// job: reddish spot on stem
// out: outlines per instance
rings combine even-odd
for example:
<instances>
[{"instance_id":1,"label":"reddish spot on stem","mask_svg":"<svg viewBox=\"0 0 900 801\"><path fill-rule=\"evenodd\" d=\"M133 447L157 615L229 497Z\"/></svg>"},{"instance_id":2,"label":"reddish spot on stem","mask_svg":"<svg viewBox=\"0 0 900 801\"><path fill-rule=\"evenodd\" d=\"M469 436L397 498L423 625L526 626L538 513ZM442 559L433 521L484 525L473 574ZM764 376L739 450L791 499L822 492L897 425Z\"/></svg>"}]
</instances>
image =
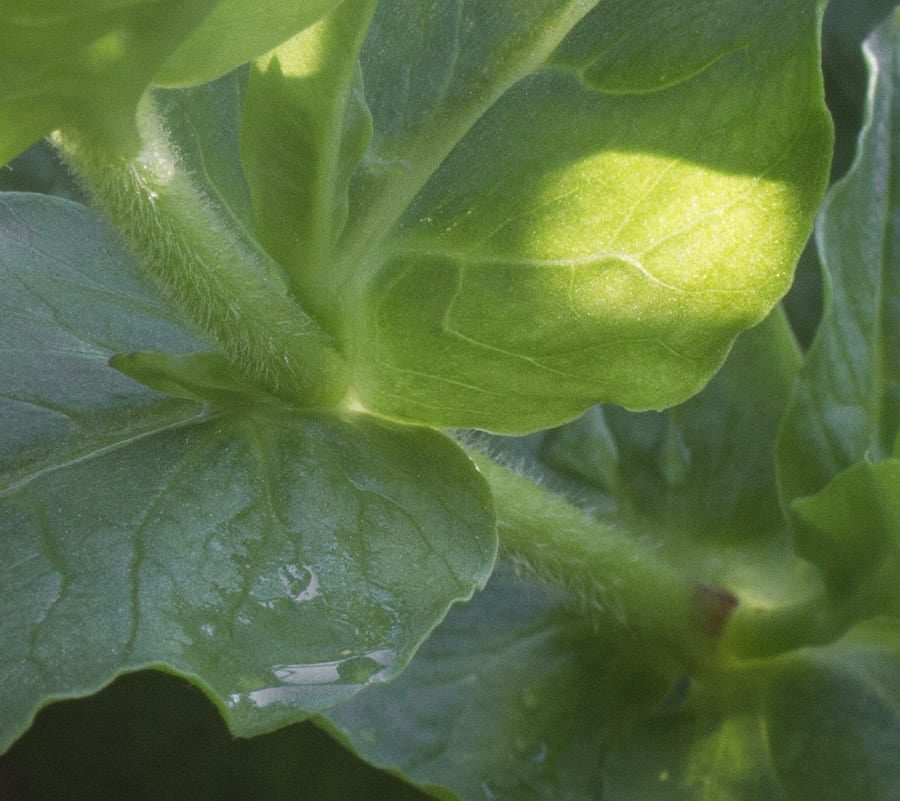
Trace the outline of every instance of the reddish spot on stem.
<instances>
[{"instance_id":1,"label":"reddish spot on stem","mask_svg":"<svg viewBox=\"0 0 900 801\"><path fill-rule=\"evenodd\" d=\"M712 637L720 637L728 620L738 605L738 598L729 590L719 585L702 583L694 585L693 601L698 614L701 628L707 634Z\"/></svg>"}]
</instances>

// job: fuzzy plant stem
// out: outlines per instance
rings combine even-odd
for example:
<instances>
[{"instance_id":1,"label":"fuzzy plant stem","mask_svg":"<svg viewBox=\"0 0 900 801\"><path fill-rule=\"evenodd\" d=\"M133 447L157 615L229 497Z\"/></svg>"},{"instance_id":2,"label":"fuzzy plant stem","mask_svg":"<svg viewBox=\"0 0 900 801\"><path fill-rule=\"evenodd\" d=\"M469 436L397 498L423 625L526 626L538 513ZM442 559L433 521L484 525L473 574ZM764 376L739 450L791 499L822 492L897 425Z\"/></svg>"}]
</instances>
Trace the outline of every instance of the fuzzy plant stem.
<instances>
[{"instance_id":1,"label":"fuzzy plant stem","mask_svg":"<svg viewBox=\"0 0 900 801\"><path fill-rule=\"evenodd\" d=\"M471 457L491 487L497 515L501 548L513 559L544 580L565 587L590 619L603 629L615 629L663 648L687 669L698 672L716 663L720 636L738 600L724 587L693 579L663 560L651 546L641 544L626 534L595 519L562 498L478 452L470 451Z\"/></svg>"},{"instance_id":2,"label":"fuzzy plant stem","mask_svg":"<svg viewBox=\"0 0 900 801\"><path fill-rule=\"evenodd\" d=\"M65 160L73 167L98 205L121 233L142 266L156 279L170 300L214 341L239 372L265 391L301 406L331 406L342 400L347 388L347 367L328 336L291 295L280 268L243 229L214 208L181 163L147 93L137 110L142 149L132 158L116 154L76 132L64 131L54 134L53 141Z\"/></svg>"},{"instance_id":3,"label":"fuzzy plant stem","mask_svg":"<svg viewBox=\"0 0 900 801\"><path fill-rule=\"evenodd\" d=\"M502 550L535 576L568 590L585 614L605 631L615 627L646 643L654 643L689 671L695 673L715 668L733 669L808 646L822 645L836 640L857 621L873 617L885 608L900 609L900 591L895 580L900 570L900 557L893 555L851 593L835 597L824 589L799 602L769 609L744 604L726 587L689 575L662 559L656 550L615 527L595 519L560 496L544 488L471 448L468 453L492 488Z\"/></svg>"}]
</instances>

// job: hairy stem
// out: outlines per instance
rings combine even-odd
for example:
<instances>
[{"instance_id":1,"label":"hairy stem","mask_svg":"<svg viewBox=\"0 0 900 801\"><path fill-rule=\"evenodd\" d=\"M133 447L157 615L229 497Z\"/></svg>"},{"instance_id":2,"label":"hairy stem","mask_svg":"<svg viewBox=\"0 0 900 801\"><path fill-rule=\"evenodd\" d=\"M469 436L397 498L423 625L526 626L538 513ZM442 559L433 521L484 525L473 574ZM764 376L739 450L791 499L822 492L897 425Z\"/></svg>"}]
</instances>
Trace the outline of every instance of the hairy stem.
<instances>
[{"instance_id":1,"label":"hairy stem","mask_svg":"<svg viewBox=\"0 0 900 801\"><path fill-rule=\"evenodd\" d=\"M290 294L279 266L244 231L216 212L181 164L147 94L138 109L138 125L142 147L136 156L128 158L113 153L77 132L61 131L53 136L58 149L79 174L97 203L120 231L143 267L158 281L170 299L215 342L242 374L266 391L305 407L337 404L347 391L346 366L327 335Z\"/></svg>"},{"instance_id":2,"label":"hairy stem","mask_svg":"<svg viewBox=\"0 0 900 801\"><path fill-rule=\"evenodd\" d=\"M719 638L738 601L733 594L719 585L694 581L660 558L656 550L595 519L552 492L546 490L482 454L470 451L470 455L492 488L502 549L544 580L563 586L572 593L586 613L602 628L616 627L657 645L664 643L666 650L688 670L699 670L711 665L716 659Z\"/></svg>"}]
</instances>

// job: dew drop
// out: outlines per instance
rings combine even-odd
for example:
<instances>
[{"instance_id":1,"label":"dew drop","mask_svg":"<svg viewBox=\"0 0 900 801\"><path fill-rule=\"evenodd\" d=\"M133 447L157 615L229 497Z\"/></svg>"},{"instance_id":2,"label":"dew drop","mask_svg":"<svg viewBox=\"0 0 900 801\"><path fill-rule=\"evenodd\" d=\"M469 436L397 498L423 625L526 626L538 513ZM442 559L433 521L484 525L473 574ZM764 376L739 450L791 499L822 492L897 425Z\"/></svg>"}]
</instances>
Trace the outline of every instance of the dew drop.
<instances>
[{"instance_id":1,"label":"dew drop","mask_svg":"<svg viewBox=\"0 0 900 801\"><path fill-rule=\"evenodd\" d=\"M300 603L312 600L321 594L318 576L308 566L286 565L278 569L278 578L287 595L295 602Z\"/></svg>"},{"instance_id":2,"label":"dew drop","mask_svg":"<svg viewBox=\"0 0 900 801\"><path fill-rule=\"evenodd\" d=\"M546 742L541 742L537 751L530 757L530 761L532 764L539 765L545 762L549 752L548 746Z\"/></svg>"}]
</instances>

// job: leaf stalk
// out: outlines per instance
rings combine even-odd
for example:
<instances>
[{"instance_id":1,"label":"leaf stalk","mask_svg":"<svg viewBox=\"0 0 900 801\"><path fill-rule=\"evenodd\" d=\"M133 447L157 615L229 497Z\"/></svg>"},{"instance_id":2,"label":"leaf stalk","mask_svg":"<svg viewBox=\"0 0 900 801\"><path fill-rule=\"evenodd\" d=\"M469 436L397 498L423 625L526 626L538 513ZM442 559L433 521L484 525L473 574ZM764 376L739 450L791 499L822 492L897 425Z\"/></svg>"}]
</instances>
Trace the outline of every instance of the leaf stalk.
<instances>
[{"instance_id":1,"label":"leaf stalk","mask_svg":"<svg viewBox=\"0 0 900 801\"><path fill-rule=\"evenodd\" d=\"M271 393L300 406L333 406L347 393L347 368L329 336L292 296L279 265L249 236L217 212L184 168L154 108L151 94L147 93L139 106L137 119L142 148L133 158L115 154L78 131L59 131L52 138L63 158L73 167L98 205L122 234L141 264L158 282L168 297L219 346L231 363L252 382Z\"/></svg>"}]
</instances>

